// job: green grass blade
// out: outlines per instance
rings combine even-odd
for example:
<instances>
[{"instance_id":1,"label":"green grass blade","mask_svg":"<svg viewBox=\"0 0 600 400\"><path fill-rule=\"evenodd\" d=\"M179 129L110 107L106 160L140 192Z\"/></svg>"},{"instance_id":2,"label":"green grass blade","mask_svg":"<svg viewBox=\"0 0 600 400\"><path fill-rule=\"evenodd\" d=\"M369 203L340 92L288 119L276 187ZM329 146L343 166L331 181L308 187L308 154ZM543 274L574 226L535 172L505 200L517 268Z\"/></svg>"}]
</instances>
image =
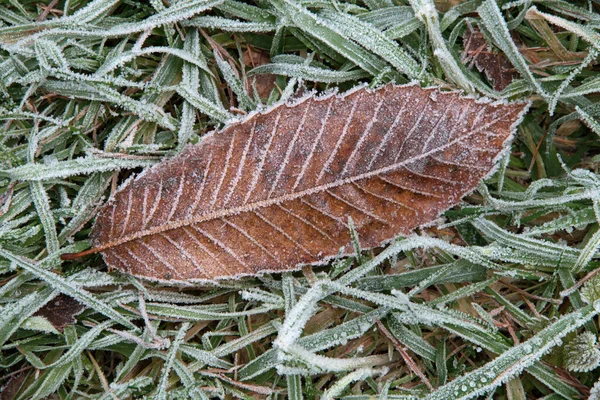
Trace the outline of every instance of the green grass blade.
<instances>
[{"instance_id":1,"label":"green grass blade","mask_svg":"<svg viewBox=\"0 0 600 400\"><path fill-rule=\"evenodd\" d=\"M485 394L507 381L538 360L551 349L560 344L560 339L576 329L597 315L599 311L590 305L579 311L567 314L538 333L527 341L505 352L492 361L474 371L464 375L443 386L426 398L431 400L452 398L457 399L469 399Z\"/></svg>"},{"instance_id":2,"label":"green grass blade","mask_svg":"<svg viewBox=\"0 0 600 400\"><path fill-rule=\"evenodd\" d=\"M10 261L44 281L56 289L74 298L83 304L110 318L116 322L133 329L137 330L137 327L115 310L103 302L97 299L88 292L71 284L69 281L50 271L44 270L37 265L29 262L19 257L4 249L0 248L0 256Z\"/></svg>"}]
</instances>

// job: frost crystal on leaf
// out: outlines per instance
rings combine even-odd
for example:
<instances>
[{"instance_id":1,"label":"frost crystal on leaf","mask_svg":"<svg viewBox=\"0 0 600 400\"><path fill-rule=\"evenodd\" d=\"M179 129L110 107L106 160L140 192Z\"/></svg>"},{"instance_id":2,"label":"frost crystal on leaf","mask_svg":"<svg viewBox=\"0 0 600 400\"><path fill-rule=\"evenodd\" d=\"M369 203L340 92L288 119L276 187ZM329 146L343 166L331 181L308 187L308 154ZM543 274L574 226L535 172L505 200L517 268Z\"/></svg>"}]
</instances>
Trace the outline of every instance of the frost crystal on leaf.
<instances>
[{"instance_id":1,"label":"frost crystal on leaf","mask_svg":"<svg viewBox=\"0 0 600 400\"><path fill-rule=\"evenodd\" d=\"M591 390L590 393L590 397L589 395L588 400L600 400L600 380L598 380L594 385Z\"/></svg>"},{"instance_id":2,"label":"frost crystal on leaf","mask_svg":"<svg viewBox=\"0 0 600 400\"><path fill-rule=\"evenodd\" d=\"M319 97L308 95L230 124L223 131L209 135L198 145L189 146L178 156L157 165L125 184L99 214L91 237L96 247L86 253L101 251L107 263L122 271L156 280L194 281L296 269L302 265L318 263L339 255L340 247L346 255L354 252L347 219L352 219L363 248L373 248L436 219L441 212L456 204L494 169L527 105L522 103L508 104L462 97L457 93L421 88L415 85L401 86L388 85L376 90L357 88L344 94Z\"/></svg>"},{"instance_id":3,"label":"frost crystal on leaf","mask_svg":"<svg viewBox=\"0 0 600 400\"><path fill-rule=\"evenodd\" d=\"M582 299L589 304L593 304L596 300L600 300L600 275L595 275L586 282L581 290Z\"/></svg>"},{"instance_id":4,"label":"frost crystal on leaf","mask_svg":"<svg viewBox=\"0 0 600 400\"><path fill-rule=\"evenodd\" d=\"M595 335L589 331L585 331L566 344L563 349L564 363L566 369L575 372L587 372L597 368L600 364L600 351L597 346L597 339Z\"/></svg>"}]
</instances>

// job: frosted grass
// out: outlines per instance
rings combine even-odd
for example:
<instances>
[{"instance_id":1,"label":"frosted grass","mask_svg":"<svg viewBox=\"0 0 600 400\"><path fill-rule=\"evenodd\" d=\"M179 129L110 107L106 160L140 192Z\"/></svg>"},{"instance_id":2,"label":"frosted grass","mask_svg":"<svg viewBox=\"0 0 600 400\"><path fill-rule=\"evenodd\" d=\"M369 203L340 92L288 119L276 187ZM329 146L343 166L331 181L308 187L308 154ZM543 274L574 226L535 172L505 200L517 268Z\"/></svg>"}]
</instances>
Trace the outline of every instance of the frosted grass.
<instances>
[{"instance_id":1,"label":"frosted grass","mask_svg":"<svg viewBox=\"0 0 600 400\"><path fill-rule=\"evenodd\" d=\"M100 0L58 2L46 13L34 3L10 1L0 8L0 274L0 386L5 387L21 369L26 377L16 399L40 399L52 396L110 399L137 397L175 398L250 397L388 399L506 397L580 398L589 389L591 399L598 397L597 332L598 207L600 184L597 174L600 109L597 103L600 81L594 68L600 44L596 4L585 1L509 2L500 7L493 1L466 1L445 10L438 2L373 0L359 2L194 0L177 2ZM105 270L100 257L61 263L59 254L89 248L89 230L98 208L127 177L202 140L203 134L263 107L301 95L307 88L322 91L413 80L499 99L534 100L500 169L461 205L445 214L443 224L391 242L385 248L284 275L272 275L199 287L169 287ZM505 55L520 76L502 93L495 92L483 74L461 63L462 35L468 25L482 31L489 51ZM60 331L41 313L62 292L86 306L74 324ZM431 392L417 374L409 374L389 339L377 327L383 323L436 389ZM247 80L270 78L270 92L263 104ZM250 52L261 62L249 65L244 58ZM361 237L352 243L359 250Z\"/></svg>"}]
</instances>

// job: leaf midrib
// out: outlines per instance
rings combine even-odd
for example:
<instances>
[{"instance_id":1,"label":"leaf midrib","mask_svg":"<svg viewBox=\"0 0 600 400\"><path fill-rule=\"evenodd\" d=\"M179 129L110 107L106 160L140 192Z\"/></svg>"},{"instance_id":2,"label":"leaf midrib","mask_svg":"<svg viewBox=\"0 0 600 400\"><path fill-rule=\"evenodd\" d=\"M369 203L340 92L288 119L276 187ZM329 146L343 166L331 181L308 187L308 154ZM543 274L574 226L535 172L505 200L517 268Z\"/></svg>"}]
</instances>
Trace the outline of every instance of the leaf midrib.
<instances>
[{"instance_id":1,"label":"leaf midrib","mask_svg":"<svg viewBox=\"0 0 600 400\"><path fill-rule=\"evenodd\" d=\"M305 190L277 197L251 203L236 207L219 210L218 211L163 224L128 235L111 242L98 246L89 250L95 252L100 252L133 241L149 236L191 225L216 219L264 208L287 201L289 201L357 181L362 179L366 179L401 168L406 165L433 155L446 149L463 140L484 130L502 120L507 115L503 115L478 128L471 131L467 135L460 136L444 145L409 159L393 164L389 166L368 172L351 177L340 179L330 183L313 187ZM510 134L505 140L502 147L505 147L506 141L510 138ZM489 169L495 164L493 162Z\"/></svg>"}]
</instances>

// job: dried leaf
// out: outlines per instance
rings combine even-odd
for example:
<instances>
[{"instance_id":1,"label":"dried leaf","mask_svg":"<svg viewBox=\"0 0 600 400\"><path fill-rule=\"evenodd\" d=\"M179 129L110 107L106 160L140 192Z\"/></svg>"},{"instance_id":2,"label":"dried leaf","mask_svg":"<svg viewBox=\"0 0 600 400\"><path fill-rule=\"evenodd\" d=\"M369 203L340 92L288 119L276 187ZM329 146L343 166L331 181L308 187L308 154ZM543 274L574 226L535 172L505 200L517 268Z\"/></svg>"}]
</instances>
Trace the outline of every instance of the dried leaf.
<instances>
[{"instance_id":1,"label":"dried leaf","mask_svg":"<svg viewBox=\"0 0 600 400\"><path fill-rule=\"evenodd\" d=\"M24 381L27 376L27 372L23 372L12 375L4 387L0 387L0 400L12 400L16 398L20 388Z\"/></svg>"},{"instance_id":2,"label":"dried leaf","mask_svg":"<svg viewBox=\"0 0 600 400\"><path fill-rule=\"evenodd\" d=\"M260 99L267 99L275 86L276 75L270 74L260 74L249 78L246 82L246 89L248 93L253 93L255 87ZM267 64L271 61L268 53L250 47L241 55L243 56L244 64L249 67L254 68L261 65Z\"/></svg>"},{"instance_id":3,"label":"dried leaf","mask_svg":"<svg viewBox=\"0 0 600 400\"><path fill-rule=\"evenodd\" d=\"M319 263L336 256L342 247L346 255L353 252L347 221L351 218L364 248L372 248L434 220L445 210L456 204L493 170L527 107L524 103L506 104L461 97L458 93L421 88L415 85L401 86L388 85L378 90L357 89L341 95L306 96L292 104L281 104L265 112L259 112L206 137L199 145L189 146L178 156L154 166L124 185L101 211L92 232L94 249L67 258L101 251L109 265L131 274L157 280L203 280L297 269L301 265Z\"/></svg>"},{"instance_id":4,"label":"dried leaf","mask_svg":"<svg viewBox=\"0 0 600 400\"><path fill-rule=\"evenodd\" d=\"M520 77L515 69L510 63L504 54L493 52L480 31L474 29L470 25L463 36L464 45L463 62L475 65L479 71L484 73L488 80L492 82L495 90L501 91L507 87L514 79Z\"/></svg>"},{"instance_id":5,"label":"dried leaf","mask_svg":"<svg viewBox=\"0 0 600 400\"><path fill-rule=\"evenodd\" d=\"M82 312L85 308L83 305L71 297L61 294L48 303L34 314L36 316L41 316L47 319L58 331L62 332L66 326L75 323L75 316Z\"/></svg>"}]
</instances>

